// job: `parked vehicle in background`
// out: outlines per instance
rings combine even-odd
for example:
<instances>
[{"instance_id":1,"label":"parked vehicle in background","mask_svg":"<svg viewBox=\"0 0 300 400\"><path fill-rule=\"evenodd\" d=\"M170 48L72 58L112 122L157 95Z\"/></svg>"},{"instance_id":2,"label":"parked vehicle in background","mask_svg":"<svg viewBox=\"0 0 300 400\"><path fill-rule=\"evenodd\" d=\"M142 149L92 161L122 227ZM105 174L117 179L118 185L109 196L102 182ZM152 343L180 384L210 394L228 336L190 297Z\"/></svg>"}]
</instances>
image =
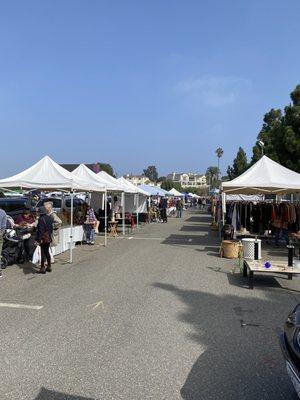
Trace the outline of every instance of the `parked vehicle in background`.
<instances>
[{"instance_id":1,"label":"parked vehicle in background","mask_svg":"<svg viewBox=\"0 0 300 400\"><path fill-rule=\"evenodd\" d=\"M35 202L29 197L21 196L17 196L15 197L8 197L0 198L0 208L4 210L7 214L13 218L14 218L23 213L25 209L31 209L35 206Z\"/></svg>"},{"instance_id":2,"label":"parked vehicle in background","mask_svg":"<svg viewBox=\"0 0 300 400\"><path fill-rule=\"evenodd\" d=\"M285 359L286 366L287 372L300 399L300 302L289 315L287 319L284 327L284 331L280 335L280 341L281 349Z\"/></svg>"},{"instance_id":3,"label":"parked vehicle in background","mask_svg":"<svg viewBox=\"0 0 300 400\"><path fill-rule=\"evenodd\" d=\"M45 202L49 202L49 201L53 203L53 209L56 213L60 213L62 209L62 205L63 201L62 198L56 197L44 197L40 199L37 204L37 208L41 207L43 206Z\"/></svg>"},{"instance_id":4,"label":"parked vehicle in background","mask_svg":"<svg viewBox=\"0 0 300 400\"><path fill-rule=\"evenodd\" d=\"M44 205L44 203L49 201L53 203L53 208L56 213L60 213L63 209L69 212L71 211L71 198L70 196L64 197L56 197L52 196L54 197L44 197L38 201L37 206L38 207L40 207ZM83 205L86 202L82 199L74 196L73 201L73 205L74 209Z\"/></svg>"}]
</instances>

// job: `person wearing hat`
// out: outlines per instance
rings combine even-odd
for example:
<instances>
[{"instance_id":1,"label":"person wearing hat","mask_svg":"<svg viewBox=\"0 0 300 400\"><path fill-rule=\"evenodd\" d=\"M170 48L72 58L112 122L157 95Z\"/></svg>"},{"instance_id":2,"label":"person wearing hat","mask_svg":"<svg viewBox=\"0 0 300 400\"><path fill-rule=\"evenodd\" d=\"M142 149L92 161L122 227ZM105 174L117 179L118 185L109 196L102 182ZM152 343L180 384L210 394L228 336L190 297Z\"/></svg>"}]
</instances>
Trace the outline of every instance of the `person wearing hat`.
<instances>
[{"instance_id":1,"label":"person wearing hat","mask_svg":"<svg viewBox=\"0 0 300 400\"><path fill-rule=\"evenodd\" d=\"M40 246L41 254L41 267L38 273L46 274L46 271L50 272L52 271L51 264L51 257L49 252L53 230L53 221L51 217L47 213L45 207L39 207L39 215L40 215L37 226L36 242ZM47 261L47 269L45 266L45 261Z\"/></svg>"}]
</instances>

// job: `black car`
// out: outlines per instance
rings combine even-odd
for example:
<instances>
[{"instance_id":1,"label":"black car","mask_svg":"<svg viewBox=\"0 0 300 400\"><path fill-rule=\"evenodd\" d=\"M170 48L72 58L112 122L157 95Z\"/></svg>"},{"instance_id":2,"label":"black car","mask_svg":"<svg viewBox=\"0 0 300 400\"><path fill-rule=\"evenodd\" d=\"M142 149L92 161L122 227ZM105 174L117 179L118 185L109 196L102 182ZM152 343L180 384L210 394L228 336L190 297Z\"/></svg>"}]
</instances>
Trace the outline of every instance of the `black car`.
<instances>
[{"instance_id":1,"label":"black car","mask_svg":"<svg viewBox=\"0 0 300 400\"><path fill-rule=\"evenodd\" d=\"M284 331L280 335L280 341L281 349L285 359L287 371L290 378L299 397L300 397L300 302L289 315L287 319L284 327Z\"/></svg>"},{"instance_id":2,"label":"black car","mask_svg":"<svg viewBox=\"0 0 300 400\"><path fill-rule=\"evenodd\" d=\"M0 198L0 208L4 210L7 214L13 218L23 213L25 209L31 209L34 207L34 203L32 202L31 198L23 196L17 196L15 197L8 197Z\"/></svg>"}]
</instances>

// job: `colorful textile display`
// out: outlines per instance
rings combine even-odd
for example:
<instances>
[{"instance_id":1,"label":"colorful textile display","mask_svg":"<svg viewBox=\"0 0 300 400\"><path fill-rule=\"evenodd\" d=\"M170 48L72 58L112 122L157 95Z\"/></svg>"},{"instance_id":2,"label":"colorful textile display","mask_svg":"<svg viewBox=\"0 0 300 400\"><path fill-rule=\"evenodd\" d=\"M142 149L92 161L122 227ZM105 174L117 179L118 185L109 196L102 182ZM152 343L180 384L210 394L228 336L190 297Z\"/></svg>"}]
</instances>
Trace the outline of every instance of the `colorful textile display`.
<instances>
[{"instance_id":1,"label":"colorful textile display","mask_svg":"<svg viewBox=\"0 0 300 400\"><path fill-rule=\"evenodd\" d=\"M242 227L252 233L262 233L266 230L273 228L284 229L289 229L290 231L297 232L300 230L300 204L282 203L274 204L276 203L268 203L264 202L260 203L244 202L228 202L226 206L226 224L229 224L233 226L235 230L240 231Z\"/></svg>"}]
</instances>

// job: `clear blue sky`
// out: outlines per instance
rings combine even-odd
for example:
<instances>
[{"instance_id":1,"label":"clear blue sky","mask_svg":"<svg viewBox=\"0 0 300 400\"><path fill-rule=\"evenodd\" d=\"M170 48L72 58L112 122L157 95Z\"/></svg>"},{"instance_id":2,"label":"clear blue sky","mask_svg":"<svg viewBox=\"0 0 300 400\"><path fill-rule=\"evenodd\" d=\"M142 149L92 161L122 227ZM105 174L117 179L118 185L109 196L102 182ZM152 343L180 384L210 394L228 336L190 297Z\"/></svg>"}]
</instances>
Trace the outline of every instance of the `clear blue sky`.
<instances>
[{"instance_id":1,"label":"clear blue sky","mask_svg":"<svg viewBox=\"0 0 300 400\"><path fill-rule=\"evenodd\" d=\"M18 172L48 154L59 162L110 162L119 174L127 172L140 172L148 164L156 164L161 175L174 171L205 171L207 166L216 164L214 150L219 146L223 147L222 170L231 162L240 144L250 153L265 114L271 107L281 107L289 103L289 93L300 81L299 22L300 0L281 1L277 0L220 0L212 1L190 0L134 0L92 0L16 1L2 0L0 6L0 127L1 143L0 178Z\"/></svg>"}]
</instances>

